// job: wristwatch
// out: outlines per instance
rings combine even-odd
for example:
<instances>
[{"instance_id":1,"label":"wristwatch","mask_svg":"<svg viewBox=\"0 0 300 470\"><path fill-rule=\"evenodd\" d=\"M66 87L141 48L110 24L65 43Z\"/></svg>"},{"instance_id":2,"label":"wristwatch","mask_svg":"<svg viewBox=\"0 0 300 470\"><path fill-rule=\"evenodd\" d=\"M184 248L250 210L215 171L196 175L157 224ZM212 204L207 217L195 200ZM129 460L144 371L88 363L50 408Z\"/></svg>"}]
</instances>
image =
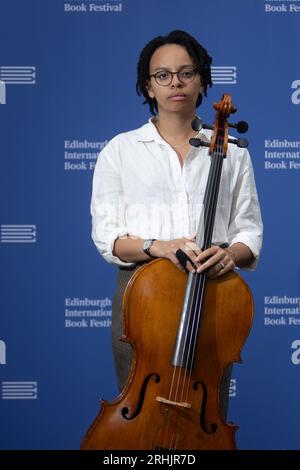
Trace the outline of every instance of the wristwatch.
<instances>
[{"instance_id":1,"label":"wristwatch","mask_svg":"<svg viewBox=\"0 0 300 470\"><path fill-rule=\"evenodd\" d=\"M153 244L156 239L148 239L147 241L146 239L143 245L143 250L148 256L152 258L156 258L156 256L153 256L150 252L150 250Z\"/></svg>"}]
</instances>

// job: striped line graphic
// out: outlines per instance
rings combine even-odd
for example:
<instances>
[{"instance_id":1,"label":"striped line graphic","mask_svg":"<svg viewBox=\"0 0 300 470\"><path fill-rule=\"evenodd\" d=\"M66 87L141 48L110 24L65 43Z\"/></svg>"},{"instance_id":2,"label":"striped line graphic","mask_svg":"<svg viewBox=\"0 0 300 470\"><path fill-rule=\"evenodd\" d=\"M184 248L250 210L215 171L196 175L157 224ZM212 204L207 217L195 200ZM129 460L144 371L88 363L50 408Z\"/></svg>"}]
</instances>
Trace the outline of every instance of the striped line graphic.
<instances>
[{"instance_id":1,"label":"striped line graphic","mask_svg":"<svg viewBox=\"0 0 300 470\"><path fill-rule=\"evenodd\" d=\"M5 365L6 363L6 343L2 340L0 340L0 365Z\"/></svg>"},{"instance_id":2,"label":"striped line graphic","mask_svg":"<svg viewBox=\"0 0 300 470\"><path fill-rule=\"evenodd\" d=\"M7 84L36 84L36 66L0 66L0 79Z\"/></svg>"},{"instance_id":3,"label":"striped line graphic","mask_svg":"<svg viewBox=\"0 0 300 470\"><path fill-rule=\"evenodd\" d=\"M213 66L212 69L212 78L213 84L236 84L237 82L237 70L236 66Z\"/></svg>"},{"instance_id":4,"label":"striped line graphic","mask_svg":"<svg viewBox=\"0 0 300 470\"><path fill-rule=\"evenodd\" d=\"M2 383L2 399L37 399L37 394L38 390L36 381L6 381Z\"/></svg>"},{"instance_id":5,"label":"striped line graphic","mask_svg":"<svg viewBox=\"0 0 300 470\"><path fill-rule=\"evenodd\" d=\"M1 225L0 232L1 230L0 237L1 243L36 243L36 225Z\"/></svg>"},{"instance_id":6,"label":"striped line graphic","mask_svg":"<svg viewBox=\"0 0 300 470\"><path fill-rule=\"evenodd\" d=\"M0 80L0 105L2 104L6 104L6 85L4 81Z\"/></svg>"}]
</instances>

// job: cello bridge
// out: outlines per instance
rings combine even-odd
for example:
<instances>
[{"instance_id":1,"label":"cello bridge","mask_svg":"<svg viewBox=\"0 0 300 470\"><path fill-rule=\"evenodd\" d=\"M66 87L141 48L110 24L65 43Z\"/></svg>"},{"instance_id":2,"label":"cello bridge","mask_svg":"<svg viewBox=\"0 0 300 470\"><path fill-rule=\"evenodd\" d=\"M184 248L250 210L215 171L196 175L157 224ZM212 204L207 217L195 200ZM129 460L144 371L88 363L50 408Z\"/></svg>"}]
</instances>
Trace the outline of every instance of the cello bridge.
<instances>
[{"instance_id":1,"label":"cello bridge","mask_svg":"<svg viewBox=\"0 0 300 470\"><path fill-rule=\"evenodd\" d=\"M189 403L183 402L177 402L169 400L163 397L157 396L156 399L159 402L170 405L175 406L186 408L191 408L191 405Z\"/></svg>"}]
</instances>

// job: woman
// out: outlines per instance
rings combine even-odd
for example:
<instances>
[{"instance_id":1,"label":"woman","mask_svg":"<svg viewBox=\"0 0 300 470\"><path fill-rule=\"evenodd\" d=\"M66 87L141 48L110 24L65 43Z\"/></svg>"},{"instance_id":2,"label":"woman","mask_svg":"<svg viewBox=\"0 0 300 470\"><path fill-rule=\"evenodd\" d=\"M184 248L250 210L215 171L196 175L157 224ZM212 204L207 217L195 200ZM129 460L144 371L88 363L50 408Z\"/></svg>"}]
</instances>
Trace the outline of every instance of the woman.
<instances>
[{"instance_id":1,"label":"woman","mask_svg":"<svg viewBox=\"0 0 300 470\"><path fill-rule=\"evenodd\" d=\"M190 35L182 31L173 31L168 36L155 38L147 44L141 53L138 66L137 92L144 96L154 117L141 128L119 135L112 139L99 156L94 174L91 208L93 221L92 237L102 256L109 262L119 265L118 284L113 309L113 347L120 391L124 387L130 366L130 346L119 341L122 332L121 317L121 305L124 289L133 272L139 265L156 257L167 258L180 269L200 272L207 269L209 278L219 277L236 267L254 269L261 249L262 233L262 224L250 157L247 150L230 145L223 167L212 247L202 252L196 243L195 237L204 195L210 163L207 148L195 148L190 146L189 139L195 136L191 123L211 81L211 59L204 48ZM227 375L221 411L226 415L229 379ZM201 131L200 139L209 141L211 131Z\"/></svg>"}]
</instances>

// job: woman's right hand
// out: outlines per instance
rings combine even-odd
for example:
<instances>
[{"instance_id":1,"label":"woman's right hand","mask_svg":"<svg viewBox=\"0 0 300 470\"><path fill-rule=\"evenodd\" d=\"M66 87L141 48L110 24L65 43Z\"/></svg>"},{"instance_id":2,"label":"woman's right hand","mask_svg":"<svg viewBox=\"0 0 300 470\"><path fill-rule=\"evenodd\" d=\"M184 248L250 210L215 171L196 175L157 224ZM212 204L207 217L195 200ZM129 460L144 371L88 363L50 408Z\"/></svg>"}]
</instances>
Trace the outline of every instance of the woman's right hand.
<instances>
[{"instance_id":1,"label":"woman's right hand","mask_svg":"<svg viewBox=\"0 0 300 470\"><path fill-rule=\"evenodd\" d=\"M160 258L164 258L168 259L175 264L177 268L184 272L188 271L193 272L202 264L196 261L196 259L201 252L200 248L196 244L195 234L190 237L175 239L168 241L157 240L152 244L151 251L152 255ZM186 270L182 265L179 260L176 256L176 251L181 250L185 254L186 254L191 261L188 261L186 265Z\"/></svg>"}]
</instances>

